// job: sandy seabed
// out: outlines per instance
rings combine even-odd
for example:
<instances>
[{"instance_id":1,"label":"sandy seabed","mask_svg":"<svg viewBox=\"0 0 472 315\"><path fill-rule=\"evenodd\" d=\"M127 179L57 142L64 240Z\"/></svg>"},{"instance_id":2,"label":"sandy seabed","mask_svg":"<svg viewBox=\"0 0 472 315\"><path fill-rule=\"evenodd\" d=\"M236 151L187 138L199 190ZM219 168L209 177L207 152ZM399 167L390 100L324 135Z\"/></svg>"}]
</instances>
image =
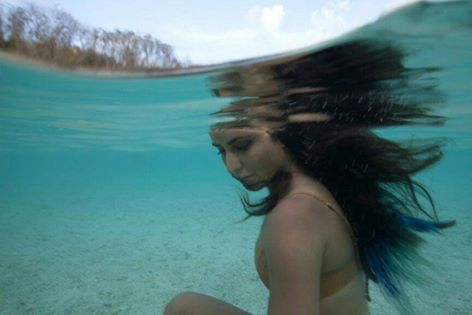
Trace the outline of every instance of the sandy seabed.
<instances>
[{"instance_id":1,"label":"sandy seabed","mask_svg":"<svg viewBox=\"0 0 472 315\"><path fill-rule=\"evenodd\" d=\"M49 194L27 194L28 198L9 198L0 204L0 315L29 314L161 314L166 303L175 295L183 291L194 291L215 296L256 314L265 314L268 293L258 278L253 263L253 250L261 220L255 217L241 224L236 222L244 217L235 186L208 186L194 191L186 189L184 195L176 193L177 186L107 190L91 185L84 191L63 191L51 188ZM462 208L470 197L467 190L454 194L455 199L447 201L450 211L442 214L444 218L456 218L460 224L442 236L427 236L432 245L426 245L422 252L440 268L432 276L436 284L424 290L412 291L411 297L418 310L417 314L442 315L461 315L472 314L472 299L470 295L472 274L470 265L472 254L470 250L472 215ZM375 285L371 285L372 302L370 307L373 315L397 314L392 307L383 299ZM448 192L442 190L440 207L446 203Z\"/></svg>"}]
</instances>

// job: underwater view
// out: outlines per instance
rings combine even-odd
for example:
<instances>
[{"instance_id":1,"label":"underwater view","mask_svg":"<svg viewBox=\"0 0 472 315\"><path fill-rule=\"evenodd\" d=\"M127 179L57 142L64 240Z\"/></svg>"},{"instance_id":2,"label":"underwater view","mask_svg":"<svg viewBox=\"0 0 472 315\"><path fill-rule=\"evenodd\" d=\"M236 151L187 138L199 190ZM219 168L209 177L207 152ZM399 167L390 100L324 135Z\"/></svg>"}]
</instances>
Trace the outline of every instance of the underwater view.
<instances>
[{"instance_id":1,"label":"underwater view","mask_svg":"<svg viewBox=\"0 0 472 315\"><path fill-rule=\"evenodd\" d=\"M339 119L339 124L366 124L384 138L407 142L441 140L444 155L440 161L415 177L431 193L439 220L456 220L456 225L441 232L421 235L426 241L418 252L431 263L431 268L425 267L426 282L406 288L416 314L445 315L472 315L472 208L472 1L417 3L402 8L348 34L314 46L282 54L178 71L144 73L73 71L50 67L7 54L0 54L0 314L162 314L167 303L180 292L189 291L204 293L229 302L254 314L266 314L269 293L260 280L254 265L254 246L264 217L253 217L241 223L246 215L239 199L244 187L229 175L208 133L212 127L244 121L249 116L277 123L279 100L267 96L279 95L292 81L288 74L303 69L317 77L321 89L304 90L303 75L295 76L299 97L312 97L328 86L350 86L354 79L351 64L368 64L361 71L367 80L372 77L369 66L380 60L393 60L400 55L403 67L400 78L381 78L381 87L390 90L399 104L419 104L410 116L393 113L392 120L384 120L383 112L371 106L366 115ZM370 314L396 314L403 311L389 302L381 288L370 280ZM325 101L322 113L352 113L336 104L345 95L332 88L332 103ZM417 124L414 114L431 108L431 114ZM268 69L282 69L276 79L266 77ZM249 193L252 200L266 196L267 190ZM367 122L369 114L377 113L379 118ZM363 92L364 82L357 87Z\"/></svg>"}]
</instances>

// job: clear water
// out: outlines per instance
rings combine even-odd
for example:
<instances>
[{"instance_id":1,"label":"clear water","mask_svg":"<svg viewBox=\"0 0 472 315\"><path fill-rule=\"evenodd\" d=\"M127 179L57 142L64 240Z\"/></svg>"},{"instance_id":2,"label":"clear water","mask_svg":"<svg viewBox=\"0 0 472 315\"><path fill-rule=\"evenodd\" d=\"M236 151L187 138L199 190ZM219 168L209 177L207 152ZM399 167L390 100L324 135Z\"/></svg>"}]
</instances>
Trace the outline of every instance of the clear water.
<instances>
[{"instance_id":1,"label":"clear water","mask_svg":"<svg viewBox=\"0 0 472 315\"><path fill-rule=\"evenodd\" d=\"M215 66L193 72L168 75L113 75L62 71L31 64L4 56L0 57L0 314L160 314L169 298L182 291L192 290L219 297L257 314L264 314L268 294L256 275L252 256L260 218L237 224L245 215L238 200L239 184L230 178L210 145L207 130L215 118L209 115L228 102L214 97L210 93L208 77L220 70L287 56L280 55ZM400 47L412 48L414 52L406 61L411 66L433 66L443 68L436 75L438 88L447 95L447 102L439 111L449 119L444 127L382 130L386 136L404 138L437 136L450 138L444 160L419 178L430 188L437 203L441 219L458 219L458 225L441 236L427 236L430 243L423 248L423 254L438 265L438 272L430 275L436 284L411 294L420 314L472 314L471 282L472 200L472 92L472 2L419 4L384 17L378 21L336 40L289 54L303 54L358 37L388 39ZM396 314L373 286L371 309L373 314Z\"/></svg>"}]
</instances>

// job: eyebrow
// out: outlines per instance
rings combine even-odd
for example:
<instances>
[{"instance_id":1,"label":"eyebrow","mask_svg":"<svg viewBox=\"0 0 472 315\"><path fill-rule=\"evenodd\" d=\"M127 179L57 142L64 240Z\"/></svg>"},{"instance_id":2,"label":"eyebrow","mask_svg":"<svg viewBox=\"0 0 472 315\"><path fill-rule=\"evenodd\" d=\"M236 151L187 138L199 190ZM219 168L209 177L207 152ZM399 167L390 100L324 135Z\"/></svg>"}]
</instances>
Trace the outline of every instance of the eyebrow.
<instances>
[{"instance_id":1,"label":"eyebrow","mask_svg":"<svg viewBox=\"0 0 472 315\"><path fill-rule=\"evenodd\" d=\"M228 146L241 139L247 138L251 136L246 135L244 136L239 136L234 138L227 142L227 144ZM216 147L221 147L217 144L213 143L211 144Z\"/></svg>"}]
</instances>

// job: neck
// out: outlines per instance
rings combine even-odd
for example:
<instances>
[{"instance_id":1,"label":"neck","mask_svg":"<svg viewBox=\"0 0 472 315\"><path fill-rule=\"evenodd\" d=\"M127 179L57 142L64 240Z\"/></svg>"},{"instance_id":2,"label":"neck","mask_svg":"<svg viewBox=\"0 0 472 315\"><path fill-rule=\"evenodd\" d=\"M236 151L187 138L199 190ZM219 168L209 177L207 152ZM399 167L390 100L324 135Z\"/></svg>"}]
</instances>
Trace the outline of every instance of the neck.
<instances>
[{"instance_id":1,"label":"neck","mask_svg":"<svg viewBox=\"0 0 472 315\"><path fill-rule=\"evenodd\" d=\"M299 168L293 164L288 167L282 172L277 175L269 186L267 187L271 193L274 193L278 195L278 200L282 199L286 196L295 192L311 192L323 198L327 198L331 195L327 188L323 184L317 180L311 177L304 172Z\"/></svg>"}]
</instances>

